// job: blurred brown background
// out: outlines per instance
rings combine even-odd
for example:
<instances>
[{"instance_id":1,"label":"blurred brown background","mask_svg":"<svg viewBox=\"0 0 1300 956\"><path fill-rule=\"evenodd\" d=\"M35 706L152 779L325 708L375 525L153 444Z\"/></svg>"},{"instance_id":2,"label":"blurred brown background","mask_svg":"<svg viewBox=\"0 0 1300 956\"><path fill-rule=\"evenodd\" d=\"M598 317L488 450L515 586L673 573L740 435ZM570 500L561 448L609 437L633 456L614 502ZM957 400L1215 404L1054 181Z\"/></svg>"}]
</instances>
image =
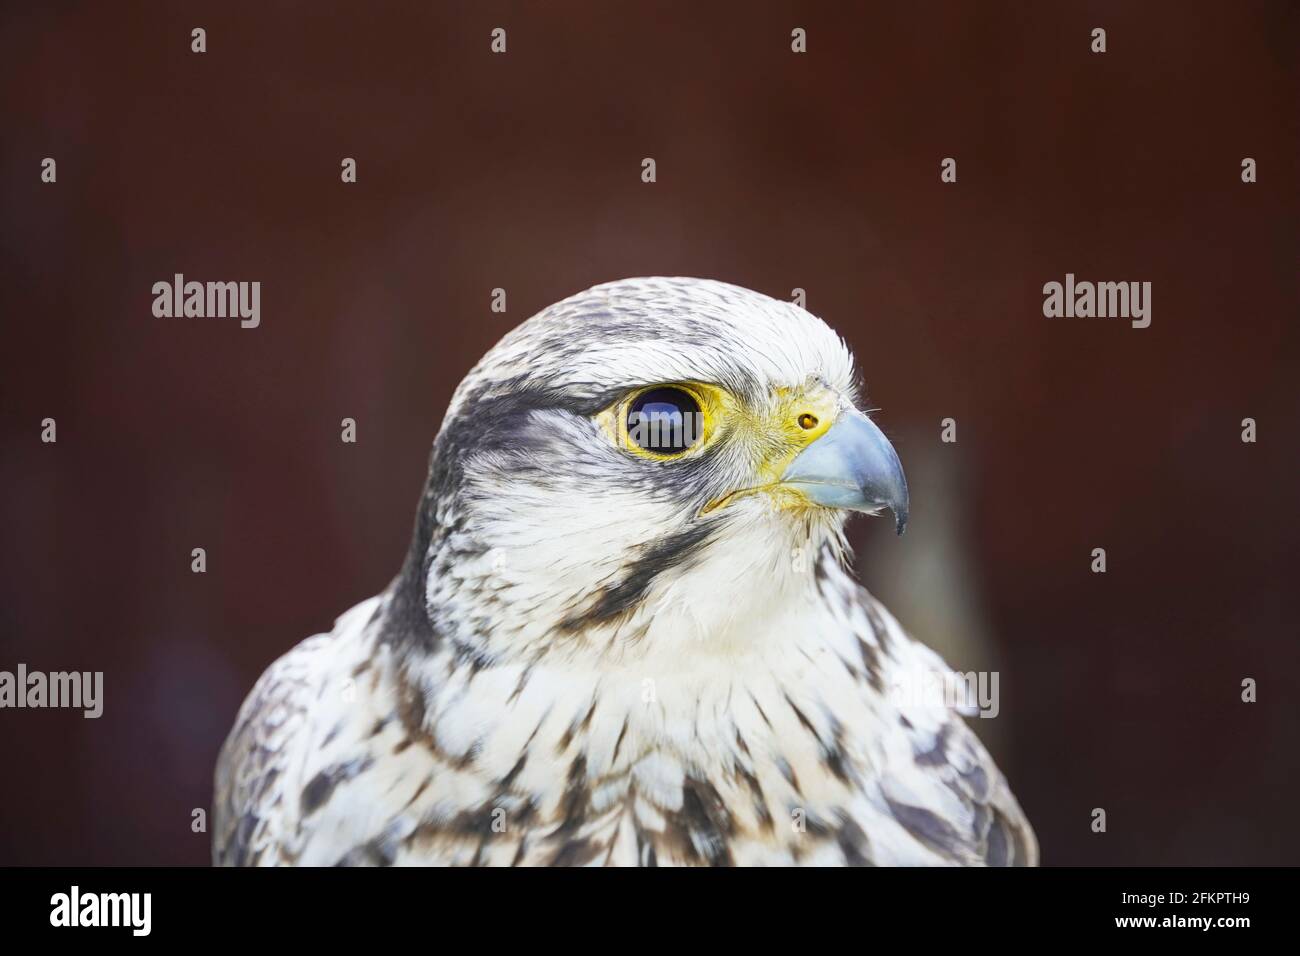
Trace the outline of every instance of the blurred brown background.
<instances>
[{"instance_id":1,"label":"blurred brown background","mask_svg":"<svg viewBox=\"0 0 1300 956\"><path fill-rule=\"evenodd\" d=\"M105 715L95 722L70 711L0 711L0 863L206 863L208 840L190 830L191 809L209 806L214 758L242 698L266 663L387 583L404 553L430 444L458 378L509 328L551 302L605 279L650 274L713 276L784 298L805 287L809 306L848 338L916 488L912 531L900 542L881 521L854 524L863 580L959 668L1000 670L1001 715L979 723L1037 829L1047 864L1277 864L1297 861L1300 436L1296 55L1300 21L1295 3L778 3L32 4L0 20L0 216L3 418L0 434L0 669L104 670ZM194 279L262 281L262 327L243 331L235 320L153 318L151 285L178 272ZM1042 317L1042 283L1079 279L1152 281L1153 324ZM342 417L358 419L359 444L339 442ZM190 548L207 548L208 574L190 573ZM940 184L939 161L957 158L958 184ZM488 52L494 26L508 29L508 54ZM1107 548L1109 573L1089 572L1091 548ZM340 183L342 157L358 159L359 183ZM58 159L57 185L38 181L43 157ZM1259 680L1259 703L1240 703L1242 678ZM958 420L957 444L938 443L943 417ZM508 314L488 311L493 287L508 290ZM1089 831L1091 808L1107 808L1108 833ZM45 416L58 419L58 444L39 442ZM194 26L208 30L208 53L189 52ZM1094 26L1108 30L1108 53L1089 52ZM1244 156L1258 160L1259 183L1240 182ZM808 30L808 54L790 52L794 26ZM1239 441L1245 416L1258 420L1258 444ZM645 156L657 159L658 183L639 181Z\"/></svg>"}]
</instances>

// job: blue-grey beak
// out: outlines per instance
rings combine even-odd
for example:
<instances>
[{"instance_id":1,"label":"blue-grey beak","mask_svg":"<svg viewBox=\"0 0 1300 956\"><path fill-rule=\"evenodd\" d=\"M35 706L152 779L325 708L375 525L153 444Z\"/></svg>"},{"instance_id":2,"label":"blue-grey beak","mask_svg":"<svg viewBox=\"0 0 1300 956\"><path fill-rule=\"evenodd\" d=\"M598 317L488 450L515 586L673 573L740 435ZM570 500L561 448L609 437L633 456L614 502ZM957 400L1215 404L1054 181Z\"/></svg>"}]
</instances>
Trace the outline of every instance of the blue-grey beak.
<instances>
[{"instance_id":1,"label":"blue-grey beak","mask_svg":"<svg viewBox=\"0 0 1300 956\"><path fill-rule=\"evenodd\" d=\"M781 483L796 488L812 501L825 506L875 513L888 506L895 516L897 534L903 534L908 518L908 490L903 470L895 450L877 426L854 408L843 412L828 431L802 451L787 467L781 479Z\"/></svg>"}]
</instances>

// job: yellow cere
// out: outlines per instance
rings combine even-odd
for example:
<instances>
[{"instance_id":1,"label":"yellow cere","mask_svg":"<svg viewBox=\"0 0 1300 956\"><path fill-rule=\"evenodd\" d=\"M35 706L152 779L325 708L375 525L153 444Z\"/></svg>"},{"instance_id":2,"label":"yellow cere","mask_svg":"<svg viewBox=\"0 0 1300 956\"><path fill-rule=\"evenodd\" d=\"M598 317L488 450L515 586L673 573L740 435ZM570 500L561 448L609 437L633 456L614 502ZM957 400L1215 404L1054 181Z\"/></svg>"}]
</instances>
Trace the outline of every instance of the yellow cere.
<instances>
[{"instance_id":1,"label":"yellow cere","mask_svg":"<svg viewBox=\"0 0 1300 956\"><path fill-rule=\"evenodd\" d=\"M754 439L763 449L758 464L766 482L776 482L792 460L810 444L826 433L834 422L839 412L840 398L825 386L815 385L807 388L778 390L774 409L766 419L754 423L758 435Z\"/></svg>"}]
</instances>

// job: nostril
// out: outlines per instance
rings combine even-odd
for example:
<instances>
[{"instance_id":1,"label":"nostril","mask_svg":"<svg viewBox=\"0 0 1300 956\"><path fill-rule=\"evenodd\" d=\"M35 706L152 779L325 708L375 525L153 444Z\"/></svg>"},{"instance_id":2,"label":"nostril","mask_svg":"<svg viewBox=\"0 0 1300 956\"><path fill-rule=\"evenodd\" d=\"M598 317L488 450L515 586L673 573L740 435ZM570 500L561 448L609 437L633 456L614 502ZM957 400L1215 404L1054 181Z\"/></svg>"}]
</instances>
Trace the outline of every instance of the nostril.
<instances>
[{"instance_id":1,"label":"nostril","mask_svg":"<svg viewBox=\"0 0 1300 956\"><path fill-rule=\"evenodd\" d=\"M816 427L818 423L818 418L814 415L810 413L804 413L799 416L798 421L799 426L806 430L810 430Z\"/></svg>"}]
</instances>

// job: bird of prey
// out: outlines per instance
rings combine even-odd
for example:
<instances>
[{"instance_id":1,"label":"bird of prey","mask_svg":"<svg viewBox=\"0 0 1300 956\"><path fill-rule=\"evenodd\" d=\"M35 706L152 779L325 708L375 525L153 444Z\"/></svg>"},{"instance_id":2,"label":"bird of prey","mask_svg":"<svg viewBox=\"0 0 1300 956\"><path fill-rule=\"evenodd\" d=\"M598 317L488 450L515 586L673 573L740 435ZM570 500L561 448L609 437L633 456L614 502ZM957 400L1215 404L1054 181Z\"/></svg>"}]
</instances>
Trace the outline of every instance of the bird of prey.
<instances>
[{"instance_id":1,"label":"bird of prey","mask_svg":"<svg viewBox=\"0 0 1300 956\"><path fill-rule=\"evenodd\" d=\"M234 865L997 865L1037 863L1037 841L1008 784L952 702L897 692L952 673L851 577L843 529L848 515L891 511L900 534L908 518L908 492L896 451L860 406L853 359L838 335L806 310L733 285L693 278L643 278L606 283L559 302L508 333L459 384L435 441L412 540L400 571L385 591L340 616L331 632L307 639L270 666L250 693L222 750L215 776L214 861Z\"/></svg>"}]
</instances>

